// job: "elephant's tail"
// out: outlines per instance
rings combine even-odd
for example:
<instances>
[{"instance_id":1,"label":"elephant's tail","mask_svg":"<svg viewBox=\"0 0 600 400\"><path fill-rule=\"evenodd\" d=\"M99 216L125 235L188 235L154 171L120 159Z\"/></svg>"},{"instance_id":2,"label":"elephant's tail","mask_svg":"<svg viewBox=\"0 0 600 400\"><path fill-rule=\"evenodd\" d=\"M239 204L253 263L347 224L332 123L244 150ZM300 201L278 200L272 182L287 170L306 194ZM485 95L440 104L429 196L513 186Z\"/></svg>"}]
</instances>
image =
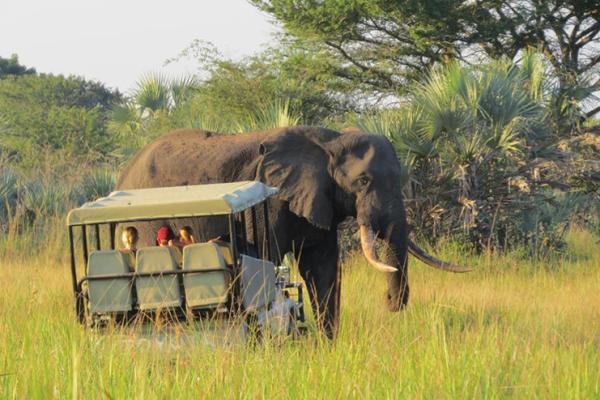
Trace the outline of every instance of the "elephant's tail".
<instances>
[{"instance_id":1,"label":"elephant's tail","mask_svg":"<svg viewBox=\"0 0 600 400\"><path fill-rule=\"evenodd\" d=\"M451 272L458 273L462 273L472 271L472 268L465 267L440 260L432 256L409 239L408 242L408 251L414 256L418 259L431 267Z\"/></svg>"}]
</instances>

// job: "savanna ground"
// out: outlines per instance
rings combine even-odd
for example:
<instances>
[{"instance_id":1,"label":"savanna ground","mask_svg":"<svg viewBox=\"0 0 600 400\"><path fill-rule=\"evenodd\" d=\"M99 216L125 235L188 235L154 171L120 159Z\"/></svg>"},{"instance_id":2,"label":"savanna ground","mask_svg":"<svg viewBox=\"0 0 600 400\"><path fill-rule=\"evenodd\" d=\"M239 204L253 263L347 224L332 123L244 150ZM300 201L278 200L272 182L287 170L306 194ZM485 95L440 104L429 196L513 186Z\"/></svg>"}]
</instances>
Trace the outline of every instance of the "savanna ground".
<instances>
[{"instance_id":1,"label":"savanna ground","mask_svg":"<svg viewBox=\"0 0 600 400\"><path fill-rule=\"evenodd\" d=\"M76 322L66 256L55 258L43 253L26 261L14 254L6 254L0 266L0 397L9 399L42 398L141 398L491 398L599 398L600 392L600 250L599 239L585 231L575 230L568 235L568 250L562 258L546 262L525 261L517 254L471 256L450 244L441 244L437 254L477 266L475 273L456 275L432 270L413 260L410 270L411 300L404 313L390 314L384 306L385 277L370 269L359 255L344 263L341 331L338 339L331 343L318 337L312 324L310 335L297 340L271 341L252 346L238 340L204 340L204 329L186 327L151 333L136 328L110 330L100 333L84 329Z\"/></svg>"}]
</instances>

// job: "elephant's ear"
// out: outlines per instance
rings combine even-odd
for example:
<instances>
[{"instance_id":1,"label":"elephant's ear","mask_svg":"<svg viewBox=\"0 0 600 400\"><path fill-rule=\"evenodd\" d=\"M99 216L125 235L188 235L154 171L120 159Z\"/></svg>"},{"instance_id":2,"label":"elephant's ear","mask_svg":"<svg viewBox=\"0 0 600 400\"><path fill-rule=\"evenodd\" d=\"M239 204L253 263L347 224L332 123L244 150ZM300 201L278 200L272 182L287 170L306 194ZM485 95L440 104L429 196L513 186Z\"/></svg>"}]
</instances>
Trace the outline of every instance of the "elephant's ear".
<instances>
[{"instance_id":1,"label":"elephant's ear","mask_svg":"<svg viewBox=\"0 0 600 400\"><path fill-rule=\"evenodd\" d=\"M271 186L279 187L280 191L277 197L288 202L290 210L297 215L305 218L314 225L320 228L329 230L333 219L333 182L328 171L328 166L330 157L327 151L321 147L314 137L308 137L305 132L295 129L289 129L270 136L260 144L260 158L257 170L257 179Z\"/></svg>"}]
</instances>

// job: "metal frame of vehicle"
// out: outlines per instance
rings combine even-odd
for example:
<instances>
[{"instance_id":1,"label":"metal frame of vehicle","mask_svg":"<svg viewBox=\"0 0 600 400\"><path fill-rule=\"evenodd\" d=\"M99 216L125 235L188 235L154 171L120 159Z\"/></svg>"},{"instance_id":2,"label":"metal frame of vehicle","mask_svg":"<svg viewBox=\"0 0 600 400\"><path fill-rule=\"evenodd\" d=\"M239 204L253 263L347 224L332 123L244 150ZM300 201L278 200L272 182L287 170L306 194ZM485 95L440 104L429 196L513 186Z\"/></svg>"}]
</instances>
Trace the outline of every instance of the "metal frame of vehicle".
<instances>
[{"instance_id":1,"label":"metal frame of vehicle","mask_svg":"<svg viewBox=\"0 0 600 400\"><path fill-rule=\"evenodd\" d=\"M133 287L136 278L174 275L178 276L180 289L183 289L183 275L192 273L220 271L220 268L210 269L179 269L171 271L122 273L88 276L85 272L79 277L75 245L76 229L80 230L81 243L84 271L88 263L89 249L88 231L93 228L95 240L93 244L95 250L102 250L101 230L103 226L108 228L110 237L108 245L111 250L116 250L116 225L122 223L158 220L176 220L184 218L197 218L221 216L228 219L229 234L231 239L229 245L233 260L231 298L233 307L239 307L240 285L238 277L240 273L240 251L235 240L239 226L242 240L248 247L247 234L247 223L251 224L252 235L258 243L254 243L261 259L274 262L270 249L271 236L268 213L268 199L279 190L264 185L259 182L248 181L226 184L215 184L132 190L112 192L109 196L85 204L69 213L67 219L70 255L70 266L76 314L81 324L86 322L86 297L84 291L84 284L89 281L122 278L129 278ZM299 320L304 321L302 283L288 283L284 289L295 289L298 302L301 306ZM186 311L186 299L185 290L181 290L181 305L180 310ZM197 200L192 198L195 194L202 196L207 190L215 196ZM258 212L262 212L263 230L258 236ZM132 295L133 314L138 313L136 296ZM171 194L171 202L163 200L162 192ZM177 208L177 212L168 211L169 204ZM250 221L246 220L246 212L250 208ZM208 210L201 210L203 204L210 206ZM250 194L240 201L244 194L244 189ZM186 312L181 312L181 317L186 318ZM144 191L152 195L143 197ZM168 210L165 212L153 212L156 210ZM218 191L220 185L223 190Z\"/></svg>"}]
</instances>

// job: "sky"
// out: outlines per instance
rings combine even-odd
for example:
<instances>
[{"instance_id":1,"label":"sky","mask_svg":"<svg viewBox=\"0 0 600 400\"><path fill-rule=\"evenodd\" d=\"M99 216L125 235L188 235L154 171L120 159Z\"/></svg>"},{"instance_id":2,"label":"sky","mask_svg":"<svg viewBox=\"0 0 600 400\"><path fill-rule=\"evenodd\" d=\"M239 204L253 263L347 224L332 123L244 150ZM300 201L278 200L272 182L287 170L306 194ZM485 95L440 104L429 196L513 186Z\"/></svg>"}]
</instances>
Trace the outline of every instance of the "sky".
<instances>
[{"instance_id":1,"label":"sky","mask_svg":"<svg viewBox=\"0 0 600 400\"><path fill-rule=\"evenodd\" d=\"M267 15L261 13L245 0L172 0L168 1L146 0L107 0L101 1L79 0L0 0L0 56L6 58L16 52L22 65L35 68L39 72L82 76L88 79L98 80L123 92L133 89L137 80L145 74L159 72L175 76L198 72L198 64L191 61L182 61L174 65L164 66L165 60L175 57L196 39L213 43L223 55L237 59L255 53L273 40L272 34L279 30Z\"/></svg>"}]
</instances>

